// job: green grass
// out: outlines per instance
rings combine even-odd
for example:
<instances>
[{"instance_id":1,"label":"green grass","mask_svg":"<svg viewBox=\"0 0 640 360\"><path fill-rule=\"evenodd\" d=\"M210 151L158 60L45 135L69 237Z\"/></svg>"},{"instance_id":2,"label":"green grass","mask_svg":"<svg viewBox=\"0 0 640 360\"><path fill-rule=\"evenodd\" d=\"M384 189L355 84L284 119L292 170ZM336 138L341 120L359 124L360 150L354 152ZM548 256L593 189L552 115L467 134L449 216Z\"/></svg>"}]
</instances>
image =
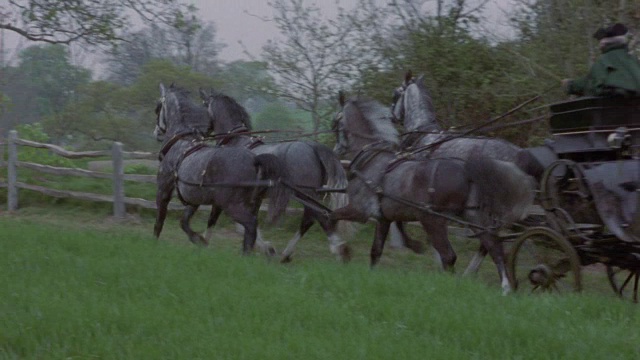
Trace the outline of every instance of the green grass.
<instances>
[{"instance_id":1,"label":"green grass","mask_svg":"<svg viewBox=\"0 0 640 360\"><path fill-rule=\"evenodd\" d=\"M178 359L492 359L632 359L640 357L638 306L600 294L571 294L563 296L501 296L498 287L475 279L466 279L429 270L425 258L391 250L385 253L386 263L371 272L365 260L369 239L354 243L357 258L348 266L330 259L322 237L313 232L294 263L284 266L259 255L244 257L240 255L240 237L223 221L214 245L206 249L188 245L172 214L160 242L152 238L148 213L122 223L65 208L55 215L43 208L21 210L18 215L0 215L0 358L14 359L58 359L62 358L145 359L165 358ZM278 244L292 236L287 222L268 230Z\"/></svg>"}]
</instances>

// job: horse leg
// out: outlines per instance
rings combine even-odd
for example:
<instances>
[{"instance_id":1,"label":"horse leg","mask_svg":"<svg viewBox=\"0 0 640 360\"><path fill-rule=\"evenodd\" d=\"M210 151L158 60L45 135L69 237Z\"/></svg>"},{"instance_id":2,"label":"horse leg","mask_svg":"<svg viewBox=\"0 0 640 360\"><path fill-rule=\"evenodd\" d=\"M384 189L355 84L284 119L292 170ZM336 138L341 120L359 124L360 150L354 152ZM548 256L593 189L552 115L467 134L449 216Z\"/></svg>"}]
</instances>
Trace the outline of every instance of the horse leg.
<instances>
[{"instance_id":1,"label":"horse leg","mask_svg":"<svg viewBox=\"0 0 640 360\"><path fill-rule=\"evenodd\" d=\"M454 266L457 259L457 256L448 238L447 220L439 217L428 217L420 220L420 222L430 239L432 246L436 251L437 255L437 260L440 264L443 270L447 271L454 272Z\"/></svg>"},{"instance_id":2,"label":"horse leg","mask_svg":"<svg viewBox=\"0 0 640 360\"><path fill-rule=\"evenodd\" d=\"M214 206L212 206L211 212L208 220L207 227L207 228L204 235L203 236L204 238L207 243L211 240L213 232L213 228L216 224L219 217L221 213L221 208Z\"/></svg>"},{"instance_id":3,"label":"horse leg","mask_svg":"<svg viewBox=\"0 0 640 360\"><path fill-rule=\"evenodd\" d=\"M246 255L250 254L255 245L257 234L257 212L260 205L258 201L252 208L248 208L241 203L237 203L229 207L225 212L236 222L244 227L243 246L243 254Z\"/></svg>"},{"instance_id":4,"label":"horse leg","mask_svg":"<svg viewBox=\"0 0 640 360\"><path fill-rule=\"evenodd\" d=\"M350 204L333 211L330 216L330 219L336 221L341 220L352 221L362 223L366 223L370 217L366 214L364 214L356 209Z\"/></svg>"},{"instance_id":5,"label":"horse leg","mask_svg":"<svg viewBox=\"0 0 640 360\"><path fill-rule=\"evenodd\" d=\"M188 236L190 241L195 244L208 245L208 243L202 236L191 229L190 225L190 221L193 216L197 210L198 206L191 205L187 205L183 213L180 223L183 230Z\"/></svg>"},{"instance_id":6,"label":"horse leg","mask_svg":"<svg viewBox=\"0 0 640 360\"><path fill-rule=\"evenodd\" d=\"M423 254L427 251L422 241L415 240L410 237L407 233L404 226L404 222L394 222L397 228L401 235L404 246L411 250L415 253L419 254Z\"/></svg>"},{"instance_id":7,"label":"horse leg","mask_svg":"<svg viewBox=\"0 0 640 360\"><path fill-rule=\"evenodd\" d=\"M156 219L154 227L154 236L158 239L163 228L164 222L166 218L168 206L173 192L173 186L169 189L162 189L159 185L156 195L156 206L157 210L156 215Z\"/></svg>"},{"instance_id":8,"label":"horse leg","mask_svg":"<svg viewBox=\"0 0 640 360\"><path fill-rule=\"evenodd\" d=\"M311 211L308 207L305 206L304 209L299 229L294 235L292 239L288 243L286 247L283 251L281 259L281 263L288 263L292 261L291 257L293 253L298 242L301 238L313 224L314 220L312 216Z\"/></svg>"},{"instance_id":9,"label":"horse leg","mask_svg":"<svg viewBox=\"0 0 640 360\"><path fill-rule=\"evenodd\" d=\"M478 251L475 253L468 266L465 270L463 274L464 275L476 274L477 273L480 266L486 256L488 252L486 248L481 244L479 247Z\"/></svg>"},{"instance_id":10,"label":"horse leg","mask_svg":"<svg viewBox=\"0 0 640 360\"><path fill-rule=\"evenodd\" d=\"M259 249L260 252L270 257L275 256L277 253L275 248L269 241L265 241L262 235L262 231L258 227L256 233L255 247ZM244 234L244 227L241 223L236 223L236 232Z\"/></svg>"},{"instance_id":11,"label":"horse leg","mask_svg":"<svg viewBox=\"0 0 640 360\"><path fill-rule=\"evenodd\" d=\"M488 252L491 256L497 268L499 275L501 279L501 285L503 292L503 296L511 292L511 285L508 278L506 268L504 256L504 251L502 243L495 234L489 231L487 231L480 235L480 239L482 243L482 245Z\"/></svg>"},{"instance_id":12,"label":"horse leg","mask_svg":"<svg viewBox=\"0 0 640 360\"><path fill-rule=\"evenodd\" d=\"M327 235L329 243L330 253L339 255L343 262L348 262L351 258L351 249L341 238L336 231L337 225L337 221L328 218L324 215L319 213L308 207L305 206L299 230L289 242L283 253L281 263L287 263L291 261L291 257L298 242L313 224L317 220Z\"/></svg>"},{"instance_id":13,"label":"horse leg","mask_svg":"<svg viewBox=\"0 0 640 360\"><path fill-rule=\"evenodd\" d=\"M261 252L270 257L275 256L277 253L275 248L270 242L263 239L262 232L258 227L256 230L256 234L255 247L257 247L260 251Z\"/></svg>"},{"instance_id":14,"label":"horse leg","mask_svg":"<svg viewBox=\"0 0 640 360\"><path fill-rule=\"evenodd\" d=\"M370 256L370 265L372 268L378 263L383 252L385 242L390 228L391 222L383 219L379 219L376 225L376 229L374 241L372 245Z\"/></svg>"}]
</instances>

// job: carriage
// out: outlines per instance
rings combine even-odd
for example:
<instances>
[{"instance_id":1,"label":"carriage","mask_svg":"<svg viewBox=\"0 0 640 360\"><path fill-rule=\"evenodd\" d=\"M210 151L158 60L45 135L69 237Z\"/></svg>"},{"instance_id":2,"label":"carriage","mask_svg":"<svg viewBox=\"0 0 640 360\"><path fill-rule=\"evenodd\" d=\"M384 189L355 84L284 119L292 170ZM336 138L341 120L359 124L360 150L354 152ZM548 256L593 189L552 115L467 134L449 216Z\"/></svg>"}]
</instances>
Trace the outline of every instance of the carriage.
<instances>
[{"instance_id":1,"label":"carriage","mask_svg":"<svg viewBox=\"0 0 640 360\"><path fill-rule=\"evenodd\" d=\"M591 265L605 267L610 285L617 294L638 301L638 284L640 276L640 99L588 97L552 104L549 122L551 135L542 146L526 149L540 170L539 202L543 210L542 221L516 235L507 261L512 284L519 289L527 288L531 291L556 291L562 283L577 291L582 288L581 271Z\"/></svg>"}]
</instances>

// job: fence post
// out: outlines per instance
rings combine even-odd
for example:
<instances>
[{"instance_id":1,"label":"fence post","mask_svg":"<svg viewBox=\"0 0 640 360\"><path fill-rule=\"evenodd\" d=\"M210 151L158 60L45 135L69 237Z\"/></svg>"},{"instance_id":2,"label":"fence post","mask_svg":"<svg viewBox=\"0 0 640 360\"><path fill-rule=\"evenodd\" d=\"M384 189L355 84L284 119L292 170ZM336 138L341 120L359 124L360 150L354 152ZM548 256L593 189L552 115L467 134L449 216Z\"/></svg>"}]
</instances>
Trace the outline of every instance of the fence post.
<instances>
[{"instance_id":1,"label":"fence post","mask_svg":"<svg viewBox=\"0 0 640 360\"><path fill-rule=\"evenodd\" d=\"M8 182L7 205L8 211L16 211L18 208L18 200L17 177L16 165L18 157L17 152L17 147L16 142L18 135L16 130L12 130L9 132L8 143L8 155L7 172L8 176L7 180Z\"/></svg>"},{"instance_id":2,"label":"fence post","mask_svg":"<svg viewBox=\"0 0 640 360\"><path fill-rule=\"evenodd\" d=\"M112 149L113 175L113 183L114 203L113 208L115 218L124 219L126 213L124 201L124 168L122 143L118 142L114 142Z\"/></svg>"}]
</instances>

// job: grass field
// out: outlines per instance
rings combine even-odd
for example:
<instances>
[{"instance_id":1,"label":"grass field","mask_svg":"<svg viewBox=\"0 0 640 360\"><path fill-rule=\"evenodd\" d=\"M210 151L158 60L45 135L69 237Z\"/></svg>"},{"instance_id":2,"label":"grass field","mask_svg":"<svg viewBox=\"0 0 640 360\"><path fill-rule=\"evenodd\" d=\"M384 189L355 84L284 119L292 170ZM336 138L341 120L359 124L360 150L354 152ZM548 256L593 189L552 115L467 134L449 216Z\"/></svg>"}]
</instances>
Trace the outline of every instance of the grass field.
<instances>
[{"instance_id":1,"label":"grass field","mask_svg":"<svg viewBox=\"0 0 640 360\"><path fill-rule=\"evenodd\" d=\"M379 267L371 271L367 264L372 226L363 227L353 242L355 257L351 264L340 264L330 255L323 235L316 228L301 243L292 264L284 265L260 255L240 256L241 238L227 220L222 221L214 243L208 249L191 246L177 226L176 214L170 215L160 242L151 237L152 215L144 211L120 223L108 217L109 208L97 206L90 211L71 202L22 208L17 214L0 213L0 358L21 359L427 359L640 359L640 343L638 306L615 298L610 292L595 290L560 296L501 295L494 266L487 260L477 279L438 273L430 256L420 256L388 248ZM281 250L295 228L295 218L265 230L265 236ZM477 244L461 239L454 244L463 264ZM204 227L203 214L195 222Z\"/></svg>"}]
</instances>

